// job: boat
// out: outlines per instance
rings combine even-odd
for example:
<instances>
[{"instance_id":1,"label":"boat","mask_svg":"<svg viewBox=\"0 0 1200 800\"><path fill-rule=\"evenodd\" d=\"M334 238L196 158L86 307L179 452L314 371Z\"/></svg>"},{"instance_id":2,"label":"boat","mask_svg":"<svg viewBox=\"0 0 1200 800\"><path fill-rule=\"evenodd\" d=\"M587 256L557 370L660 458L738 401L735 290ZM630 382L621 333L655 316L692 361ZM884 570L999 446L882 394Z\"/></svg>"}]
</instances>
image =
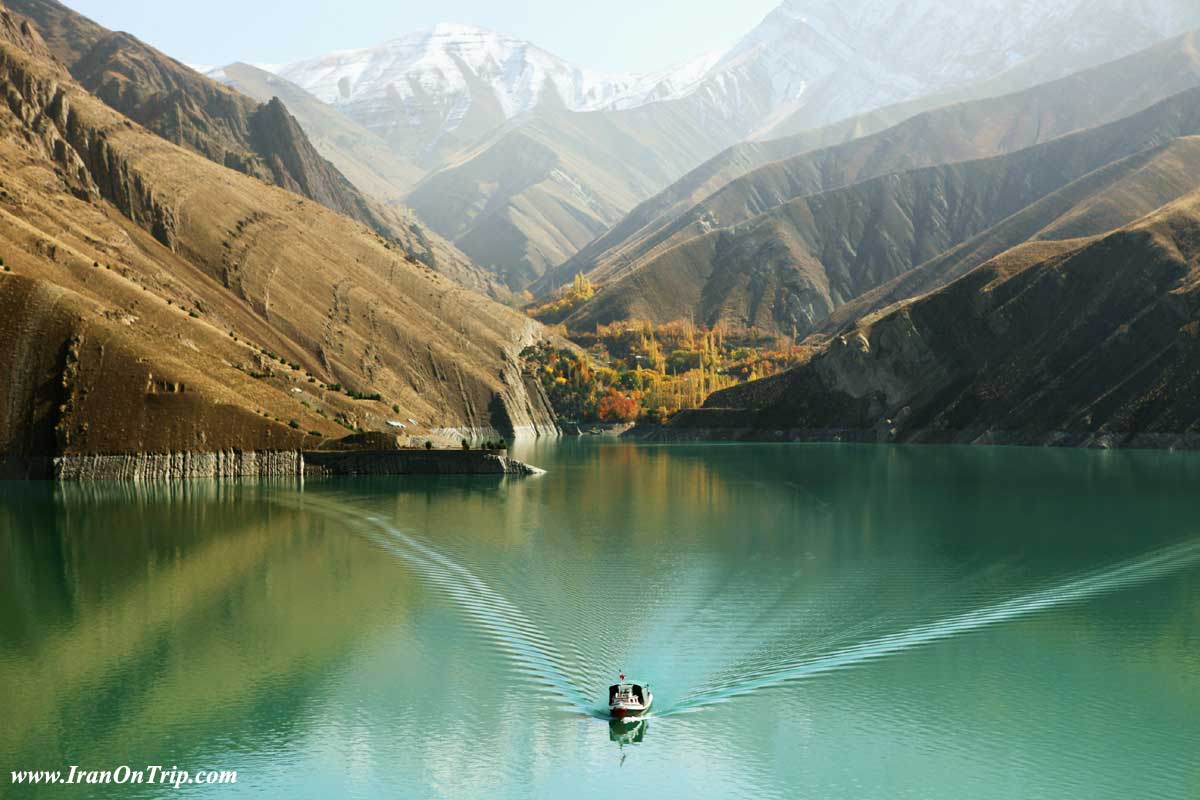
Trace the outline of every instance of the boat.
<instances>
[{"instance_id":1,"label":"boat","mask_svg":"<svg viewBox=\"0 0 1200 800\"><path fill-rule=\"evenodd\" d=\"M613 719L621 719L641 717L649 710L653 701L653 697L648 684L643 685L632 681L626 681L625 675L621 674L619 683L609 686L609 704L610 714Z\"/></svg>"}]
</instances>

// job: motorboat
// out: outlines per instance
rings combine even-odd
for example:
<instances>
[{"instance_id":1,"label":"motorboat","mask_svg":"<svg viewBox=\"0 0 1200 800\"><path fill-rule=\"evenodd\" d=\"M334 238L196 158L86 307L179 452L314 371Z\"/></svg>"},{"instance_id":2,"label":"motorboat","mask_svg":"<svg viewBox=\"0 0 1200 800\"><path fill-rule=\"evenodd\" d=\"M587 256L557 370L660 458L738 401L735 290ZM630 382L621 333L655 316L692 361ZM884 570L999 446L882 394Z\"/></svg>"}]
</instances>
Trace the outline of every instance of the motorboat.
<instances>
[{"instance_id":1,"label":"motorboat","mask_svg":"<svg viewBox=\"0 0 1200 800\"><path fill-rule=\"evenodd\" d=\"M609 704L610 714L613 719L621 719L641 717L649 710L653 701L653 696L648 685L626 680L625 675L621 674L619 683L609 686Z\"/></svg>"}]
</instances>

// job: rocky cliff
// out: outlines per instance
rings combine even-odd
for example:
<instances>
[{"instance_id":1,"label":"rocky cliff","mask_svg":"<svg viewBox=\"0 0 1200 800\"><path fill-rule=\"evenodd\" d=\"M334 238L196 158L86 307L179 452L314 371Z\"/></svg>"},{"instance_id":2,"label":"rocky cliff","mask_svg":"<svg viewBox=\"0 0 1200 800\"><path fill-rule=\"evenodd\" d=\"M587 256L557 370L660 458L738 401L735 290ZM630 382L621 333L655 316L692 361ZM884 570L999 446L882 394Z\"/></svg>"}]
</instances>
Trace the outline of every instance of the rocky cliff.
<instances>
[{"instance_id":1,"label":"rocky cliff","mask_svg":"<svg viewBox=\"0 0 1200 800\"><path fill-rule=\"evenodd\" d=\"M374 201L350 181L319 152L279 97L266 97L260 102L200 74L128 34L106 30L54 0L13 0L8 6L29 19L40 31L51 31L48 48L85 89L128 118L173 143L197 153L214 162L304 196L368 226L409 257L470 288L497 299L511 300L510 294L490 274L473 265L467 257L420 224L409 212Z\"/></svg>"},{"instance_id":2,"label":"rocky cliff","mask_svg":"<svg viewBox=\"0 0 1200 800\"><path fill-rule=\"evenodd\" d=\"M293 451L345 433L347 428L385 429L387 420L417 418L418 432L457 427L513 433L554 431L553 417L521 381L517 353L546 331L522 315L463 289L410 258L386 239L322 205L228 169L152 134L88 94L52 56L29 23L0 8L0 342L0 456L25 459L93 455Z\"/></svg>"}]
</instances>

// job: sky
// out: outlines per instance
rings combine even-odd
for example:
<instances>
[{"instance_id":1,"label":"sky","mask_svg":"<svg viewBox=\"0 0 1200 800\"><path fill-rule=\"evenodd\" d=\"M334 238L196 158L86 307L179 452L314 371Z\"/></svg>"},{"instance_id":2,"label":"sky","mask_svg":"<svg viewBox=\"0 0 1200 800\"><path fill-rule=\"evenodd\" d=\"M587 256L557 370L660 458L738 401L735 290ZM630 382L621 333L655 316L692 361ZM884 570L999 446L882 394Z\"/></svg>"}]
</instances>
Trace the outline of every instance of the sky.
<instances>
[{"instance_id":1,"label":"sky","mask_svg":"<svg viewBox=\"0 0 1200 800\"><path fill-rule=\"evenodd\" d=\"M206 0L202 3L167 0L64 0L67 5L111 29L129 32L177 59L192 64L221 65L235 61L286 63L336 50L367 47L444 22L473 24L516 36L583 67L614 72L650 72L729 45L763 19L781 0L602 0L598 3L576 0L292 0Z\"/></svg>"}]
</instances>

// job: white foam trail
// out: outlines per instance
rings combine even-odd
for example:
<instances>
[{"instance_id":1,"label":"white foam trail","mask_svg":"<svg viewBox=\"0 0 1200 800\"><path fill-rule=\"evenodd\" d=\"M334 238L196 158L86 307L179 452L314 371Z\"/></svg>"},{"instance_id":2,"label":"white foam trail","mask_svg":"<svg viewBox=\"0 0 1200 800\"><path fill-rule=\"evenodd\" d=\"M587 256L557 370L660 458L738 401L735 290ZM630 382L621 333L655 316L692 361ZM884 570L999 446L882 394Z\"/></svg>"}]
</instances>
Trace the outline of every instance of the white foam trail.
<instances>
[{"instance_id":1,"label":"white foam trail","mask_svg":"<svg viewBox=\"0 0 1200 800\"><path fill-rule=\"evenodd\" d=\"M378 545L416 567L421 577L465 611L474 625L514 662L516 670L574 711L594 716L601 712L596 706L563 671L568 668L555 651L551 642L523 612L464 567L392 526L380 517L348 509L343 505L335 505L305 496L299 503L304 506L315 506L326 513L344 520L347 514L371 526L375 532L371 537Z\"/></svg>"},{"instance_id":2,"label":"white foam trail","mask_svg":"<svg viewBox=\"0 0 1200 800\"><path fill-rule=\"evenodd\" d=\"M423 577L457 603L489 638L516 663L518 670L537 684L549 690L573 709L590 714L594 712L594 703L563 673L567 666L560 659L548 638L515 606L464 567L389 525L377 517L363 516L364 520L370 523L388 537L374 537L378 544L417 567Z\"/></svg>"},{"instance_id":3,"label":"white foam trail","mask_svg":"<svg viewBox=\"0 0 1200 800\"><path fill-rule=\"evenodd\" d=\"M738 681L705 689L686 696L672 707L659 712L659 716L693 711L759 690L820 674L840 670L990 626L1026 617L1051 609L1161 578L1200 561L1200 540L1153 552L1134 560L1011 600L891 634L815 658L791 662L770 670L745 675Z\"/></svg>"}]
</instances>

